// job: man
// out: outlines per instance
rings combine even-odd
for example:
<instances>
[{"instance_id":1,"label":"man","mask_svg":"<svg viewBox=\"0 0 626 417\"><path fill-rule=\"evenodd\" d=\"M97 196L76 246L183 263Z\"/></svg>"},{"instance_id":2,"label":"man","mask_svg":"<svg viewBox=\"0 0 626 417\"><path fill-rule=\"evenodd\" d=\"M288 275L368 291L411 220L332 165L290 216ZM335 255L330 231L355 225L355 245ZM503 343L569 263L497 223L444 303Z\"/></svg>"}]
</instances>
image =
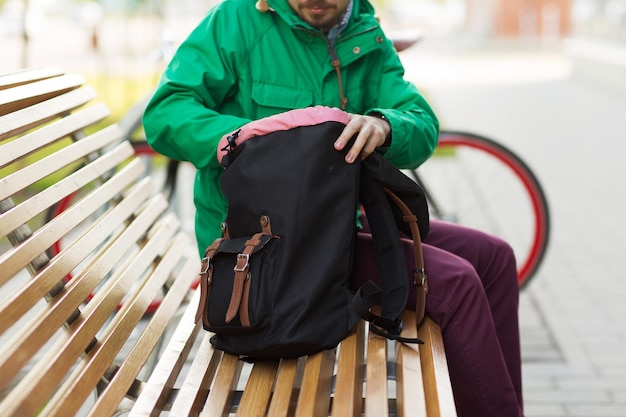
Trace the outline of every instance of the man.
<instances>
[{"instance_id":1,"label":"man","mask_svg":"<svg viewBox=\"0 0 626 417\"><path fill-rule=\"evenodd\" d=\"M144 124L149 142L155 150L175 159L191 161L198 169L195 183L196 231L199 253L221 234L220 225L226 216L227 203L220 189L219 178L223 170L215 156L220 138L253 121L290 110L318 105L341 108L349 114L349 122L335 142L335 149L342 150L353 135L358 135L345 157L348 164L377 150L399 168L416 168L430 156L437 144L438 122L432 110L414 85L403 79L404 70L391 42L382 31L367 0L258 0L227 0L214 7L180 47L164 74L161 83L145 113ZM459 416L522 417L521 372L517 310L518 292L515 261L510 247L498 239L454 225L433 221L424 246L424 256L429 277L428 314L441 325L446 346L451 378Z\"/></svg>"}]
</instances>

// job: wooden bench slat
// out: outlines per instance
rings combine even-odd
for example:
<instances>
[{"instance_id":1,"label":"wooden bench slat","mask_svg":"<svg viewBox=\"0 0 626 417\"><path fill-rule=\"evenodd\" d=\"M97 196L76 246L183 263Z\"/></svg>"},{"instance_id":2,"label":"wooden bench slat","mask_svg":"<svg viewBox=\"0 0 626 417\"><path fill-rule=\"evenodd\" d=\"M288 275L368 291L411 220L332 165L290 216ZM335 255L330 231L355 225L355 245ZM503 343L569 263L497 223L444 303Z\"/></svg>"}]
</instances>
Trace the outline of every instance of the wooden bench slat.
<instances>
[{"instance_id":1,"label":"wooden bench slat","mask_svg":"<svg viewBox=\"0 0 626 417\"><path fill-rule=\"evenodd\" d=\"M49 308L40 314L46 314L46 317L34 317L31 321L31 325L27 326L14 336L15 342L7 345L0 354L0 388L4 387L7 381L4 379L16 375L10 370L14 367L19 365L18 360L8 360L15 355L22 358L29 356L25 353L29 350L35 350L45 342L39 339L45 339L62 325L62 321L58 322L56 327L50 316L57 310L60 319L66 319L68 314L74 311L76 307L84 301L97 282L93 283L92 288L88 286L93 281L106 275L97 276L95 272L102 268L105 261L112 262L108 259L118 255L114 252L109 252L108 258L101 261L102 255L80 273L83 277L90 272L94 273L82 282L79 276L70 282L69 287L63 294L50 304ZM126 199L99 222L98 227L107 226L113 222L121 223L146 200L150 193L149 178L139 184ZM63 304L70 302L67 298L73 301L73 308L67 310L64 317L62 308ZM100 235L104 240L115 231L111 229L102 229L104 233ZM118 237L114 242L119 246L124 245L128 246L132 242L121 242ZM30 343L18 342L18 340L29 340L28 334L34 340ZM33 329L38 326L42 327L40 332L34 332ZM72 268L78 264L73 261ZM105 267L103 272L108 272ZM14 351L19 350L19 355ZM83 261L78 258L77 262ZM123 213L127 215L122 218Z\"/></svg>"},{"instance_id":2,"label":"wooden bench slat","mask_svg":"<svg viewBox=\"0 0 626 417\"><path fill-rule=\"evenodd\" d=\"M304 357L296 359L283 359L278 370L274 392L267 415L269 417L286 417L292 415L295 408L295 402L300 389L306 359Z\"/></svg>"},{"instance_id":3,"label":"wooden bench slat","mask_svg":"<svg viewBox=\"0 0 626 417\"><path fill-rule=\"evenodd\" d=\"M50 67L44 67L42 68L30 68L10 73L0 75L0 90L2 90L48 78L56 77L65 74L60 68Z\"/></svg>"},{"instance_id":4,"label":"wooden bench slat","mask_svg":"<svg viewBox=\"0 0 626 417\"><path fill-rule=\"evenodd\" d=\"M223 417L231 408L234 395L241 373L243 366L243 362L239 360L237 356L224 353L215 379L204 407L200 415L202 417Z\"/></svg>"},{"instance_id":5,"label":"wooden bench slat","mask_svg":"<svg viewBox=\"0 0 626 417\"><path fill-rule=\"evenodd\" d=\"M417 346L413 344L406 344L396 343L396 371L397 385L396 389L397 403L397 412L399 417L406 416L426 416L430 417L426 412L426 408L425 399L423 393L423 382L422 371L419 359L419 355ZM417 338L417 331L415 317L415 313L410 311L405 311L401 317L403 324L403 329L401 336L408 338Z\"/></svg>"},{"instance_id":6,"label":"wooden bench slat","mask_svg":"<svg viewBox=\"0 0 626 417\"><path fill-rule=\"evenodd\" d=\"M264 417L270 401L279 364L279 360L260 361L254 365L250 374L237 411L237 417Z\"/></svg>"},{"instance_id":7,"label":"wooden bench slat","mask_svg":"<svg viewBox=\"0 0 626 417\"><path fill-rule=\"evenodd\" d=\"M77 88L84 84L84 79L76 74L67 74L59 76L21 85L5 90L0 90L0 116L41 102Z\"/></svg>"},{"instance_id":8,"label":"wooden bench slat","mask_svg":"<svg viewBox=\"0 0 626 417\"><path fill-rule=\"evenodd\" d=\"M194 323L195 309L187 308L159 361L145 385L140 396L130 411L129 416L150 416L162 407L166 402L172 391L175 382L193 345L200 328L199 324ZM199 292L195 291L189 303L195 305L199 302Z\"/></svg>"},{"instance_id":9,"label":"wooden bench slat","mask_svg":"<svg viewBox=\"0 0 626 417\"><path fill-rule=\"evenodd\" d=\"M117 404L121 402L125 395L131 395L135 398L136 392L132 392L132 386L136 382L136 378L143 366L148 360L151 354L158 346L162 336L171 323L173 317L181 305L187 305L184 301L188 295L192 280L199 269L199 260L193 256L188 258L180 270L179 275L163 299L162 303L153 315L135 344L121 364L115 374L101 394L89 415L94 417L102 415L112 415ZM181 247L188 248L187 241ZM199 353L196 358L205 358ZM207 368L199 366L199 370ZM213 357L207 354L207 358Z\"/></svg>"},{"instance_id":10,"label":"wooden bench slat","mask_svg":"<svg viewBox=\"0 0 626 417\"><path fill-rule=\"evenodd\" d=\"M368 332L367 359L365 393L365 416L370 417L385 416L389 415L388 396L388 372L387 367L388 347L388 343L386 339L371 332Z\"/></svg>"},{"instance_id":11,"label":"wooden bench slat","mask_svg":"<svg viewBox=\"0 0 626 417\"><path fill-rule=\"evenodd\" d=\"M192 363L189 368L189 371L176 397L171 409L171 415L190 416L199 414L206 401L211 385L217 371L222 356L222 352L214 348L210 341L212 334L206 332L203 336L200 345Z\"/></svg>"},{"instance_id":12,"label":"wooden bench slat","mask_svg":"<svg viewBox=\"0 0 626 417\"><path fill-rule=\"evenodd\" d=\"M317 353L308 357L305 366L303 378L295 415L299 417L310 417L327 416L330 405L330 397L333 373L336 354L336 349L332 349Z\"/></svg>"},{"instance_id":13,"label":"wooden bench slat","mask_svg":"<svg viewBox=\"0 0 626 417\"><path fill-rule=\"evenodd\" d=\"M19 159L33 152L70 135L75 133L104 119L110 115L108 108L102 103L98 103L83 110L74 113L41 128L27 134L0 147L0 167L4 167L11 162Z\"/></svg>"},{"instance_id":14,"label":"wooden bench slat","mask_svg":"<svg viewBox=\"0 0 626 417\"><path fill-rule=\"evenodd\" d=\"M429 317L426 317L419 330L420 337L424 340L425 344L419 347L421 364L424 376L424 384L427 412L431 415L445 417L452 416L456 416L456 410L451 386L448 374L448 367L440 329Z\"/></svg>"},{"instance_id":15,"label":"wooden bench slat","mask_svg":"<svg viewBox=\"0 0 626 417\"><path fill-rule=\"evenodd\" d=\"M23 367L25 360L34 355L37 351L56 330L62 327L68 316L80 306L103 277L105 277L139 237L147 232L146 224L166 207L161 199L155 198L145 211L140 214L106 250L106 251L78 276L69 283L68 290L52 300L48 309L35 316L23 330L16 335L18 349L7 349L6 355L2 355L3 378L5 373L14 375L16 371L15 366ZM100 303L96 300L86 306L84 315L78 316L70 325L72 330L67 339L61 339L28 373L18 384L19 389L13 391L6 400L23 410L36 411L41 405L82 353L86 349L101 326L105 322L124 294L120 293L108 298L109 303ZM114 283L115 273L106 284ZM92 320L101 322L99 326L92 325ZM92 309L95 318L91 319ZM99 292L95 297L101 297Z\"/></svg>"},{"instance_id":16,"label":"wooden bench slat","mask_svg":"<svg viewBox=\"0 0 626 417\"><path fill-rule=\"evenodd\" d=\"M119 224L117 217L123 214L124 205L107 215L103 215L94 226L95 230L104 231L100 233L88 233L78 237L76 242L64 250L35 275L30 281L0 304L0 315L7 320L0 320L0 334L4 333L8 328L53 289L56 284L67 276L73 268L86 258L90 253L103 244L110 238L116 238L111 234ZM136 175L141 174L142 167L138 160L135 164L127 166L128 170L122 171L123 178L128 178L124 173L133 174L133 165L135 166ZM132 213L133 207L125 209L128 216Z\"/></svg>"},{"instance_id":17,"label":"wooden bench slat","mask_svg":"<svg viewBox=\"0 0 626 417\"><path fill-rule=\"evenodd\" d=\"M12 136L18 135L63 115L72 110L82 106L96 97L96 93L95 89L89 86L84 86L45 101L13 112L0 117L0 141L4 140Z\"/></svg>"},{"instance_id":18,"label":"wooden bench slat","mask_svg":"<svg viewBox=\"0 0 626 417\"><path fill-rule=\"evenodd\" d=\"M338 355L334 400L332 404L332 416L335 417L361 416L362 410L363 383L364 345L365 335L364 322L360 321L352 330L346 338L341 342Z\"/></svg>"},{"instance_id":19,"label":"wooden bench slat","mask_svg":"<svg viewBox=\"0 0 626 417\"><path fill-rule=\"evenodd\" d=\"M21 225L25 223L63 199L78 191L83 187L96 180L108 171L113 169L133 155L133 148L126 142L122 142L116 147L91 163L79 169L52 186L44 190L22 203L17 207L4 213L0 214L0 237L3 237Z\"/></svg>"},{"instance_id":20,"label":"wooden bench slat","mask_svg":"<svg viewBox=\"0 0 626 417\"><path fill-rule=\"evenodd\" d=\"M57 391L56 395L49 401L44 410L46 415L63 417L70 413L78 412L80 404L89 397L91 391L95 389L100 379L99 375L103 375L111 365L120 351L143 316L151 302L169 277L183 255L184 248L189 248L187 237L179 234L176 240L172 240L173 235L178 228L177 224L165 225L160 229L142 250L135 259L147 259L148 264L154 261L149 252L160 254L163 250L160 246L168 246L161 260L149 279L145 279L138 294L130 300L126 301L121 309L113 318L99 338L99 342L87 355L83 361L84 365L72 374ZM176 304L163 302L161 306L169 310L160 316L166 323L170 321L178 306L188 291L191 279L187 279L187 286L180 285L173 287L172 291L176 291ZM143 260L141 263L135 262L127 268L124 274L132 277L137 272L132 269L143 269L147 266ZM124 286L116 285L116 291L124 291ZM158 333L153 336L159 337L162 333ZM96 297L91 302L96 302ZM98 323L98 328L103 325ZM118 402L123 398L118 398Z\"/></svg>"},{"instance_id":21,"label":"wooden bench slat","mask_svg":"<svg viewBox=\"0 0 626 417\"><path fill-rule=\"evenodd\" d=\"M56 152L14 173L7 176L0 181L0 200L3 200L16 193L71 164L81 160L90 154L116 142L121 139L121 133L115 124L99 131Z\"/></svg>"},{"instance_id":22,"label":"wooden bench slat","mask_svg":"<svg viewBox=\"0 0 626 417\"><path fill-rule=\"evenodd\" d=\"M98 188L98 192L91 194L36 231L31 238L0 256L0 268L6 274L0 275L0 285L25 267L39 254L43 253L51 246L97 210L130 185L142 174L144 167L140 160L135 160L104 184ZM144 199L152 193L152 185L149 178L139 186L133 189L140 191Z\"/></svg>"}]
</instances>

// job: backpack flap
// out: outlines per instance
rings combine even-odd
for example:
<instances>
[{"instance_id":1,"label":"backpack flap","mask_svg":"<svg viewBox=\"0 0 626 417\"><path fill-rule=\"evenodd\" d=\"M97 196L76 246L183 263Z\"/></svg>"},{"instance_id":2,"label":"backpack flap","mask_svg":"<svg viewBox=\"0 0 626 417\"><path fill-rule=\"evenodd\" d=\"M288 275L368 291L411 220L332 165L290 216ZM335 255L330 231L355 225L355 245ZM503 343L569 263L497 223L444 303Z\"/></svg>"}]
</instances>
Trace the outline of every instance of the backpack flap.
<instances>
[{"instance_id":1,"label":"backpack flap","mask_svg":"<svg viewBox=\"0 0 626 417\"><path fill-rule=\"evenodd\" d=\"M218 334L247 333L255 331L267 323L272 307L267 301L267 288L271 286L274 279L274 269L279 251L279 237L263 233L257 233L253 236L233 239L223 238L216 239L213 244L208 247L202 260L202 269L200 274L201 298L196 316L196 322L201 319L204 329Z\"/></svg>"}]
</instances>

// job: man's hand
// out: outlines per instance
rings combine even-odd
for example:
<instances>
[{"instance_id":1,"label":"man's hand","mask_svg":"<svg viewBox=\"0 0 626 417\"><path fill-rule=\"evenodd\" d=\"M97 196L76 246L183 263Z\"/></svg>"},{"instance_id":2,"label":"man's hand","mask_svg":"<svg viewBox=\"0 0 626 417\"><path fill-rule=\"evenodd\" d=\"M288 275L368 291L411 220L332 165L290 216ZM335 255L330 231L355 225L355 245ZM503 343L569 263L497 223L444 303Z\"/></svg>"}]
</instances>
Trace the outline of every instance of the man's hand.
<instances>
[{"instance_id":1,"label":"man's hand","mask_svg":"<svg viewBox=\"0 0 626 417\"><path fill-rule=\"evenodd\" d=\"M363 159L373 153L377 147L382 146L391 132L391 127L388 121L382 118L364 115L350 114L348 123L341 134L334 143L335 150L342 150L354 135L358 134L354 143L346 155L345 160L349 163L353 163L359 155Z\"/></svg>"}]
</instances>

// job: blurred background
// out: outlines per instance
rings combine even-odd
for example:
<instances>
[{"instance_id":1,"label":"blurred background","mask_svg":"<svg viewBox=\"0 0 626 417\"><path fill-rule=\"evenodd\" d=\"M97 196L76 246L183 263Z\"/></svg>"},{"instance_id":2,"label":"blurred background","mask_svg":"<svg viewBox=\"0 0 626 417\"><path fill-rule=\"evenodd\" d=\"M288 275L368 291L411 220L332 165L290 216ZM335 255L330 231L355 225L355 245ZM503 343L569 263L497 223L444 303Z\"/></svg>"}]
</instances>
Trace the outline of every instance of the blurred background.
<instances>
[{"instance_id":1,"label":"blurred background","mask_svg":"<svg viewBox=\"0 0 626 417\"><path fill-rule=\"evenodd\" d=\"M116 111L127 107L153 86L160 72L174 49L217 0L0 0L0 73L41 65L58 65L67 70L75 70L86 76L106 95L104 99ZM523 46L578 53L579 58L626 62L626 0L374 0L384 26L391 32L395 31L407 36L422 35L426 45L440 39L462 39L464 44L500 40L516 47Z\"/></svg>"},{"instance_id":2,"label":"blurred background","mask_svg":"<svg viewBox=\"0 0 626 417\"><path fill-rule=\"evenodd\" d=\"M401 54L408 78L420 87L434 107L445 129L469 131L491 137L513 150L529 164L544 187L551 209L551 236L547 254L535 278L520 292L520 317L526 417L626 417L626 285L621 264L626 252L626 163L626 0L372 0L389 35L419 41ZM177 46L217 0L0 0L0 74L30 67L54 66L83 75L112 111L112 119L120 119L134 103L150 93Z\"/></svg>"}]
</instances>

